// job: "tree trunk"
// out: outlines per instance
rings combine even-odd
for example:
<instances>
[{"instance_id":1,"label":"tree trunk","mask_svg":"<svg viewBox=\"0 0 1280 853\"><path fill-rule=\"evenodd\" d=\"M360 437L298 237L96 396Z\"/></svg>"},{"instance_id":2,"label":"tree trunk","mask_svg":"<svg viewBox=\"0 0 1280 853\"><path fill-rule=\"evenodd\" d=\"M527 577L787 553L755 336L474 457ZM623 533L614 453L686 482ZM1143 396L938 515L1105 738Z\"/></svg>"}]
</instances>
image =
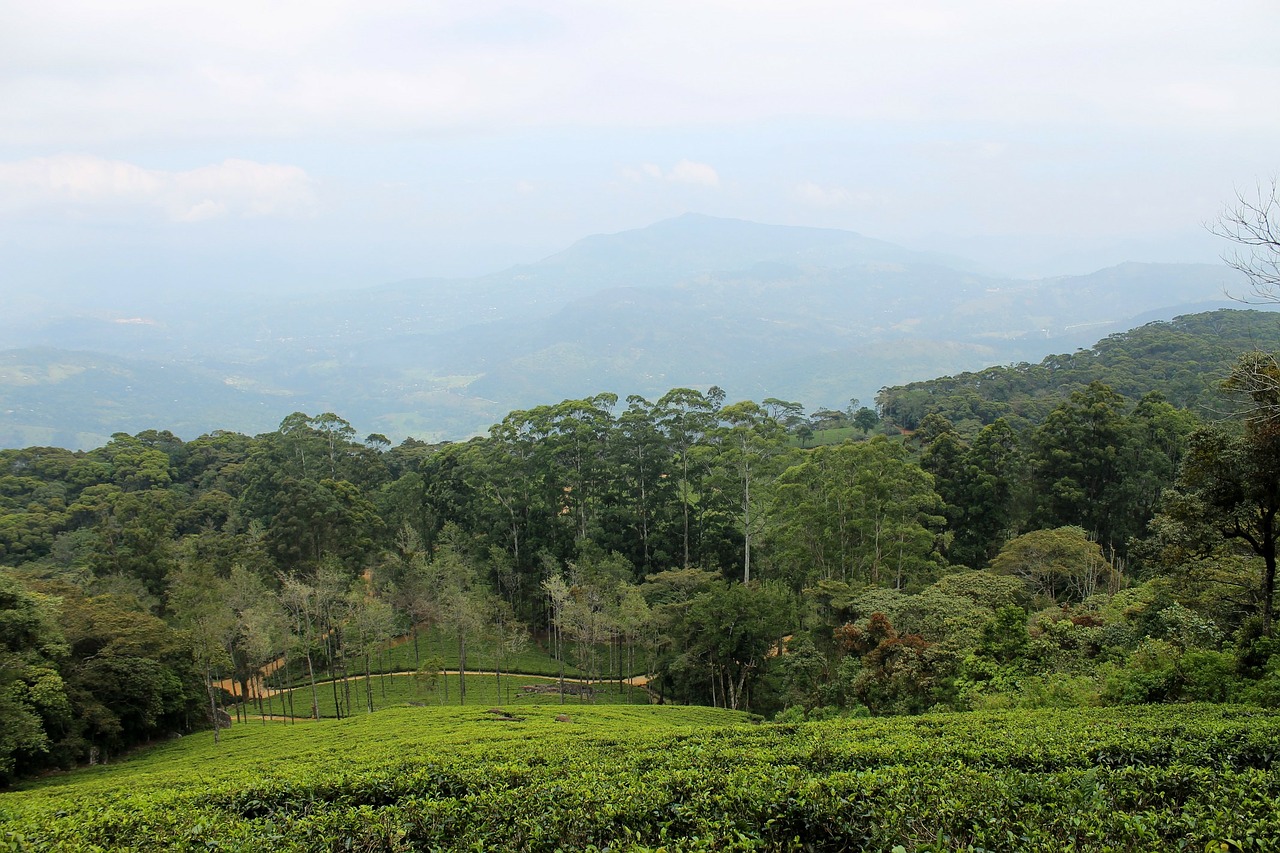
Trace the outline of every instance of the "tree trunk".
<instances>
[{"instance_id":1,"label":"tree trunk","mask_svg":"<svg viewBox=\"0 0 1280 853\"><path fill-rule=\"evenodd\" d=\"M1263 633L1269 638L1272 634L1273 606L1276 576L1277 556L1277 548L1275 535L1268 535L1265 541L1263 554L1265 566L1263 593ZM1274 527L1273 521L1268 527Z\"/></svg>"},{"instance_id":2,"label":"tree trunk","mask_svg":"<svg viewBox=\"0 0 1280 853\"><path fill-rule=\"evenodd\" d=\"M216 745L220 740L220 723L212 673L211 670L206 669L206 680L208 693L211 706L211 718L214 728L214 739Z\"/></svg>"},{"instance_id":3,"label":"tree trunk","mask_svg":"<svg viewBox=\"0 0 1280 853\"><path fill-rule=\"evenodd\" d=\"M554 628L555 634L555 643L557 650L557 654L559 665L559 688L560 704L565 704L565 686L562 631L561 632L558 626Z\"/></svg>"},{"instance_id":4,"label":"tree trunk","mask_svg":"<svg viewBox=\"0 0 1280 853\"><path fill-rule=\"evenodd\" d=\"M682 470L682 483L683 529L684 568L690 568L690 532L689 509L689 491L687 456L688 448L681 454Z\"/></svg>"},{"instance_id":5,"label":"tree trunk","mask_svg":"<svg viewBox=\"0 0 1280 853\"><path fill-rule=\"evenodd\" d=\"M335 707L335 714L338 719L342 719L342 708L341 701L338 689L338 684L337 671L334 662L331 657L329 670L331 679L331 685Z\"/></svg>"},{"instance_id":6,"label":"tree trunk","mask_svg":"<svg viewBox=\"0 0 1280 853\"><path fill-rule=\"evenodd\" d=\"M744 542L744 584L749 583L751 578L750 564L751 559L750 512L750 473L749 462L744 469L744 500L743 507L744 511L743 520ZM744 456L746 449L744 440Z\"/></svg>"},{"instance_id":7,"label":"tree trunk","mask_svg":"<svg viewBox=\"0 0 1280 853\"><path fill-rule=\"evenodd\" d=\"M345 659L344 660L341 669L342 673L343 695L345 707L345 712L347 716L352 716L351 681Z\"/></svg>"},{"instance_id":8,"label":"tree trunk","mask_svg":"<svg viewBox=\"0 0 1280 853\"><path fill-rule=\"evenodd\" d=\"M465 683L466 665L466 647L465 632L459 632L459 683L460 705L465 705L465 697L466 687Z\"/></svg>"},{"instance_id":9,"label":"tree trunk","mask_svg":"<svg viewBox=\"0 0 1280 853\"><path fill-rule=\"evenodd\" d=\"M316 720L319 720L318 697L318 689L314 671L312 655L309 649L306 655L310 685L313 700L311 717Z\"/></svg>"}]
</instances>

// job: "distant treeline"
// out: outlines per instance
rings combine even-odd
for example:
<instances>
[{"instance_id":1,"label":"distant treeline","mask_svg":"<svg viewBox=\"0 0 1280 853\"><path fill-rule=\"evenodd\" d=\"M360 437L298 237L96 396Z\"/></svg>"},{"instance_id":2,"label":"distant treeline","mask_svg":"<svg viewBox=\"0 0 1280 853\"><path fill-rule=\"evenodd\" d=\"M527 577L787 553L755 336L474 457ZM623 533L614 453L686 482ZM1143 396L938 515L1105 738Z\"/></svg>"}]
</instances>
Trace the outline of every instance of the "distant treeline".
<instances>
[{"instance_id":1,"label":"distant treeline","mask_svg":"<svg viewBox=\"0 0 1280 853\"><path fill-rule=\"evenodd\" d=\"M1206 428L1191 404L1228 409L1232 398L1207 394L1224 380L1255 412L1280 409L1264 381L1275 363L1222 353L1223 342L1258 336L1275 315L1220 312L1146 327L1074 356L882 392L880 416L865 407L813 413L782 399L726 403L718 390L674 389L656 400L605 394L512 412L482 438L441 445L364 436L336 414L290 414L275 431L254 437L220 431L186 442L163 430L121 435L88 453L43 447L0 452L0 776L110 756L151 737L208 723L226 698L214 685L225 676L246 687L260 666L283 657L301 682L368 671L388 638L429 628L452 638L460 669L475 646L514 660L531 641L591 678L645 671L661 699L791 715L919 712L930 708L1211 699L1280 700L1280 662L1270 647L1280 453L1278 432L1256 416Z\"/></svg>"},{"instance_id":2,"label":"distant treeline","mask_svg":"<svg viewBox=\"0 0 1280 853\"><path fill-rule=\"evenodd\" d=\"M1017 428L1040 422L1067 394L1099 381L1133 400L1150 391L1159 391L1172 405L1194 411L1207 421L1226 412L1218 387L1242 352L1280 349L1280 312L1220 310L1150 324L1110 336L1090 348L1067 354L1048 356L1039 363L989 367L983 370L882 389L875 401L882 415L907 429L913 429L930 413L938 414L968 433L1001 417Z\"/></svg>"}]
</instances>

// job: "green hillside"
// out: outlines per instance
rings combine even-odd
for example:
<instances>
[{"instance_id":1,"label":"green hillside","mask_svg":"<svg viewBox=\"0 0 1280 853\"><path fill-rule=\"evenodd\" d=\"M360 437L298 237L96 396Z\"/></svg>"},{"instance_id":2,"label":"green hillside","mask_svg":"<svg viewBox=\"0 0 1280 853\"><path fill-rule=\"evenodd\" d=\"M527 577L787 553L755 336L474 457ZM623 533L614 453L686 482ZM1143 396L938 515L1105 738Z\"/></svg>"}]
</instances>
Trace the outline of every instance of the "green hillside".
<instances>
[{"instance_id":1,"label":"green hillside","mask_svg":"<svg viewBox=\"0 0 1280 853\"><path fill-rule=\"evenodd\" d=\"M1209 419L1224 413L1219 385L1243 351L1280 349L1280 313L1228 309L1177 317L1169 322L1155 322L1107 337L1089 348L1046 357L1038 363L1000 366L881 389L876 401L883 414L910 430L931 413L939 414L957 425L984 426L1003 416L1015 426L1038 422L1072 393L1094 382L1103 382L1122 395L1135 399L1151 391L1159 391L1172 405L1192 410Z\"/></svg>"},{"instance_id":2,"label":"green hillside","mask_svg":"<svg viewBox=\"0 0 1280 853\"><path fill-rule=\"evenodd\" d=\"M1280 775L1274 766L1280 715L1255 709L1190 705L1175 708L1013 712L753 726L740 714L703 708L574 708L560 720L558 708L528 708L508 717L481 709L402 708L339 722L236 726L216 746L208 732L165 744L129 761L48 778L0 796L0 846L19 851L105 850L370 851L449 850L1035 850L1039 851L1264 850L1280 835Z\"/></svg>"}]
</instances>

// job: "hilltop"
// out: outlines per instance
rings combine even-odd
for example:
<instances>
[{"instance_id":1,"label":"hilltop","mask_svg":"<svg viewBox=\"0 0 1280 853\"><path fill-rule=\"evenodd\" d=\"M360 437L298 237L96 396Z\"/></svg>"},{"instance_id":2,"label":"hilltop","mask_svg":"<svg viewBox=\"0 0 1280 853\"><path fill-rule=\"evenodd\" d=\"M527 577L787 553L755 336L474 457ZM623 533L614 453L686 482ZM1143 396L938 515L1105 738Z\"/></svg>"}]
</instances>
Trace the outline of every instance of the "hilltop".
<instances>
[{"instance_id":1,"label":"hilltop","mask_svg":"<svg viewBox=\"0 0 1280 853\"><path fill-rule=\"evenodd\" d=\"M686 215L637 230L589 237L543 260L473 279L424 279L305 298L277 299L266 293L251 303L222 303L215 294L91 315L11 316L1 331L10 348L0 352L0 444L92 447L118 431L133 433L161 422L188 438L218 428L254 433L270 429L291 411L343 411L360 430L393 438L458 439L482 432L512 409L603 391L652 395L673 387L724 388L732 398L780 396L818 406L844 406L852 396L868 401L884 385L1040 358L1146 322L1226 304L1224 290L1241 289L1229 269L1203 265L1124 264L1089 275L1027 281L1002 277L955 258L909 249L852 232Z\"/></svg>"}]
</instances>

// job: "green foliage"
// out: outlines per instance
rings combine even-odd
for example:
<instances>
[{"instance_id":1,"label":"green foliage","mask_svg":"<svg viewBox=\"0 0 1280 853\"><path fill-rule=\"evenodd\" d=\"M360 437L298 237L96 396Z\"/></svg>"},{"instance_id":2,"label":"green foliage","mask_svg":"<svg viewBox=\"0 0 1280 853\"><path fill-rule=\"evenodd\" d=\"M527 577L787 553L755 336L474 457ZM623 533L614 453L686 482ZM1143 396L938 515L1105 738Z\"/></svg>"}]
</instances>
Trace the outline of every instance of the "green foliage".
<instances>
[{"instance_id":1,"label":"green foliage","mask_svg":"<svg viewBox=\"0 0 1280 853\"><path fill-rule=\"evenodd\" d=\"M1018 579L983 570L977 570L945 575L933 585L940 591L948 595L968 598L976 604L992 611L1011 605L1020 605L1026 601L1025 587Z\"/></svg>"},{"instance_id":2,"label":"green foliage","mask_svg":"<svg viewBox=\"0 0 1280 853\"><path fill-rule=\"evenodd\" d=\"M935 477L935 484L946 505L945 511L953 537L947 556L953 564L977 567L984 566L1013 531L1025 458L1017 436L1005 420L999 419L980 430L970 445L966 445L952 430L942 430L933 440L925 442L920 465Z\"/></svg>"},{"instance_id":3,"label":"green foliage","mask_svg":"<svg viewBox=\"0 0 1280 853\"><path fill-rule=\"evenodd\" d=\"M1121 665L1104 669L1103 700L1123 704L1177 701L1206 701L1223 702L1239 698L1246 692L1244 683L1238 677L1237 662L1232 654L1208 649L1183 649L1168 640L1148 638L1143 640ZM1252 698L1265 702L1265 687Z\"/></svg>"},{"instance_id":4,"label":"green foliage","mask_svg":"<svg viewBox=\"0 0 1280 853\"><path fill-rule=\"evenodd\" d=\"M1031 478L1036 498L1032 520L1039 526L1075 525L1085 528L1110 554L1125 553L1130 539L1143 533L1146 524L1157 508L1163 487L1173 478L1193 419L1173 409L1157 394L1147 394L1131 412L1124 397L1100 382L1094 382L1059 405L1031 432Z\"/></svg>"},{"instance_id":5,"label":"green foliage","mask_svg":"<svg viewBox=\"0 0 1280 853\"><path fill-rule=\"evenodd\" d=\"M1078 527L1063 527L1052 530L1036 530L1011 540L991 562L992 571L1021 579L1028 594L1050 602L1082 601L1100 591L1105 591L1113 578L1114 570L1097 543L1091 540L1086 532Z\"/></svg>"},{"instance_id":6,"label":"green foliage","mask_svg":"<svg viewBox=\"0 0 1280 853\"><path fill-rule=\"evenodd\" d=\"M977 654L987 657L1001 664L1007 664L1015 661L1023 656L1030 642L1025 611L1015 606L1006 606L999 609L993 618L983 626L976 650Z\"/></svg>"},{"instance_id":7,"label":"green foliage","mask_svg":"<svg viewBox=\"0 0 1280 853\"><path fill-rule=\"evenodd\" d=\"M780 477L776 533L779 551L789 563L809 568L809 574L795 579L798 585L819 580L831 580L900 588L928 581L941 565L940 538L942 503L933 488L933 478L907 459L906 448L878 436L868 442L817 448Z\"/></svg>"},{"instance_id":8,"label":"green foliage","mask_svg":"<svg viewBox=\"0 0 1280 853\"><path fill-rule=\"evenodd\" d=\"M1274 763L1280 716L1255 709L1196 705L1167 709L1108 709L928 715L910 719L846 719L748 727L741 716L711 709L574 707L567 722L556 722L557 708L523 708L509 719L477 709L404 708L339 722L235 727L217 750L206 733L158 747L133 762L58 777L0 796L0 838L23 838L27 850L237 849L242 851L397 850L716 849L1089 850L1203 849L1226 838L1245 850L1266 850L1280 831L1274 804L1280 790Z\"/></svg>"},{"instance_id":9,"label":"green foliage","mask_svg":"<svg viewBox=\"0 0 1280 853\"><path fill-rule=\"evenodd\" d=\"M1264 568L1251 591L1253 608L1262 616L1263 631L1270 634L1275 592L1278 542L1280 535L1280 433L1272 419L1252 420L1239 432L1222 427L1204 428L1191 435L1186 461L1179 474L1174 495L1166 506L1160 530L1167 550L1211 552L1222 540L1260 558Z\"/></svg>"},{"instance_id":10,"label":"green foliage","mask_svg":"<svg viewBox=\"0 0 1280 853\"><path fill-rule=\"evenodd\" d=\"M1039 426L1018 435L1016 415L981 426L977 408L954 420L925 411L910 435L891 419L877 426L867 407L813 414L781 398L726 404L722 390L673 389L656 401L604 394L511 412L484 437L455 445L357 440L353 427L334 413L289 415L275 431L252 437L219 432L185 443L167 432L122 433L88 454L40 448L0 452L0 553L66 638L62 651L9 653L3 674L8 766L18 773L116 755L141 740L197 729L220 717L222 701L289 688L295 709L346 716L423 698L480 701L506 696L511 671L597 682L643 674L659 697L770 713L797 706L810 718L836 712L913 713L981 705L1038 706L1084 703L1236 698L1271 702L1267 558L1221 536L1249 515L1240 503L1213 504L1261 469L1240 464L1248 449L1196 438L1178 491L1164 491L1183 455L1188 417L1151 394L1132 405L1101 384L1043 402ZM1125 563L1129 541L1163 499L1154 542ZM816 444L824 430L859 434L860 441L801 449L801 426ZM425 656L440 660L434 692L412 688ZM1221 488L1186 479L1208 463ZM1129 591L1119 566L1135 577L1169 573ZM461 673L495 673L491 693ZM855 645L840 633L846 625L867 635ZM1253 423L1242 438L1257 443L1264 433Z\"/></svg>"},{"instance_id":11,"label":"green foliage","mask_svg":"<svg viewBox=\"0 0 1280 853\"><path fill-rule=\"evenodd\" d=\"M883 415L912 430L930 413L936 413L956 424L986 425L1005 417L1017 430L1040 422L1071 393L1085 388L1091 383L1100 381L1131 400L1156 390L1175 407L1192 411L1220 409L1217 382L1231 370L1241 352L1257 349L1259 342L1280 342L1280 318L1271 312L1222 310L1178 317L1169 322L1156 322L1105 338L1092 347L1065 354L1048 356L1039 363L988 367L983 370L883 389L877 396L877 406Z\"/></svg>"}]
</instances>

